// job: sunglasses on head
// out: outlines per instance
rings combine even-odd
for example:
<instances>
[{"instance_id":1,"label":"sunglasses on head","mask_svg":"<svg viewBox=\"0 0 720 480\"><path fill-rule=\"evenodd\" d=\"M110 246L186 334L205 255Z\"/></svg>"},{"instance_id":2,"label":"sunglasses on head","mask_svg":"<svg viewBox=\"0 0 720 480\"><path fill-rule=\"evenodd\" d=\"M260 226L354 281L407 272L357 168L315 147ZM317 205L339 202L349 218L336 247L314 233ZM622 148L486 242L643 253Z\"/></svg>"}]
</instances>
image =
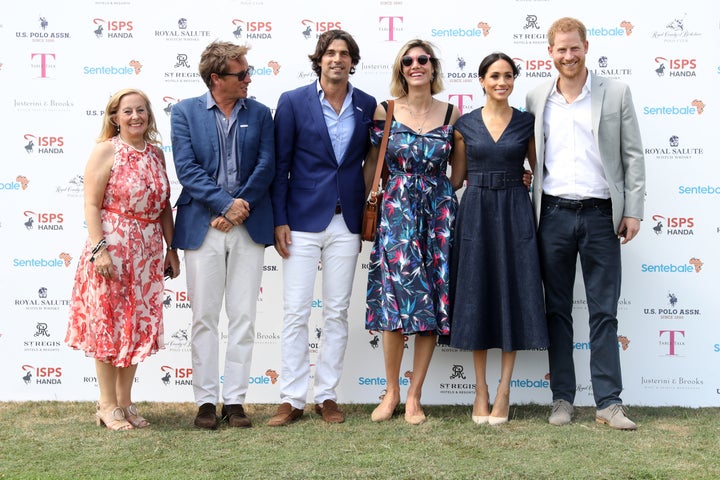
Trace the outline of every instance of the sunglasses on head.
<instances>
[{"instance_id":1,"label":"sunglasses on head","mask_svg":"<svg viewBox=\"0 0 720 480\"><path fill-rule=\"evenodd\" d=\"M254 72L254 68L253 66L249 66L247 70L232 73L228 72L224 73L218 73L218 75L223 76L236 76L240 82L244 80L246 76L252 76Z\"/></svg>"},{"instance_id":2,"label":"sunglasses on head","mask_svg":"<svg viewBox=\"0 0 720 480\"><path fill-rule=\"evenodd\" d=\"M422 54L415 57L408 55L403 56L401 60L402 65L406 67L410 67L416 59L419 65L426 65L431 58L431 56L426 54Z\"/></svg>"}]
</instances>

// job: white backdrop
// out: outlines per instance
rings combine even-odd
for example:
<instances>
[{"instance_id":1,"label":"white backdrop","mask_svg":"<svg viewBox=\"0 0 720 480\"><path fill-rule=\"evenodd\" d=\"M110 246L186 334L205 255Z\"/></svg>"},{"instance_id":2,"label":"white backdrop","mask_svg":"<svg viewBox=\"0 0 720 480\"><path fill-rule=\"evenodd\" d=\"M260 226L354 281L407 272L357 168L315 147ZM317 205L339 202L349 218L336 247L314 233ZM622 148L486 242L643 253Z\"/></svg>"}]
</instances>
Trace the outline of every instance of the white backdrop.
<instances>
[{"instance_id":1,"label":"white backdrop","mask_svg":"<svg viewBox=\"0 0 720 480\"><path fill-rule=\"evenodd\" d=\"M619 312L625 403L640 405L720 406L720 334L717 295L720 228L720 185L716 173L720 94L720 8L715 0L658 1L650 7L636 2L609 0L586 8L575 0L509 0L502 3L481 1L375 0L367 2L250 0L159 0L86 0L69 3L46 0L4 4L0 7L0 78L3 158L0 164L0 308L0 400L91 400L98 397L93 361L63 344L72 281L86 230L83 217L82 174L110 93L125 87L139 87L150 96L162 135L175 200L180 190L173 168L169 129L172 104L207 90L197 74L198 55L215 38L250 44L249 62L256 67L250 94L273 109L281 92L314 80L308 59L320 32L341 27L355 36L363 56L351 83L383 100L387 98L392 60L403 43L416 36L433 42L443 63L446 89L437 96L468 112L485 104L476 73L481 58L498 49L513 57L522 70L510 102L522 109L526 92L555 73L546 50L546 30L555 18L572 14L588 26L590 48L587 63L592 71L631 84L643 135L647 168L646 218L638 238L623 248L624 280ZM135 400L192 401L192 376L188 337L191 318L184 275L166 283L165 321L166 349L145 361L137 371ZM374 403L383 392L384 372L380 335L364 331L364 302L369 244L365 244L358 265L350 315L351 333L338 402ZM272 248L267 249L259 302L249 403L277 403L282 313L281 260ZM475 377L470 353L437 347L422 399L429 404L471 404ZM545 351L519 352L513 382L512 401L516 403L551 401ZM579 278L575 293L577 405L593 404L588 368L587 317L584 292ZM320 288L316 292L309 343L314 356L322 339ZM490 354L488 384L499 378L498 352ZM412 339L403 362L403 391L412 366Z\"/></svg>"}]
</instances>

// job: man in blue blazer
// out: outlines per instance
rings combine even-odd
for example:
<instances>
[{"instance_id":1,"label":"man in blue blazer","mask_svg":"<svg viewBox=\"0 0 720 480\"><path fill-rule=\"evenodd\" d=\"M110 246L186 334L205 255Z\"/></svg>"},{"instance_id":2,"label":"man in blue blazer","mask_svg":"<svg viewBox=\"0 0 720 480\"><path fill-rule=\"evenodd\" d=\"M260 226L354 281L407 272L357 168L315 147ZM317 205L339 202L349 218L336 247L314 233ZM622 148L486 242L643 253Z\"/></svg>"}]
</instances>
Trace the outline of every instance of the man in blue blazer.
<instances>
[{"instance_id":1,"label":"man in blue blazer","mask_svg":"<svg viewBox=\"0 0 720 480\"><path fill-rule=\"evenodd\" d=\"M201 76L210 90L204 95L182 101L172 108L171 131L174 161L178 178L183 187L177 202L176 226L172 246L185 250L186 275L192 310L192 330L191 341L194 397L199 409L194 424L200 428L216 429L218 420L215 407L220 398L219 347L219 316L224 298L228 322L228 335L222 386L222 416L231 426L242 427L252 426L243 409L250 376L257 299L261 282L265 247L273 242L272 208L269 191L275 173L274 126L269 108L247 97L253 69L245 58L248 48L227 42L212 42L202 54L199 68Z\"/></svg>"},{"instance_id":2,"label":"man in blue blazer","mask_svg":"<svg viewBox=\"0 0 720 480\"><path fill-rule=\"evenodd\" d=\"M596 409L596 421L618 429L633 430L637 427L626 415L621 401L622 381L617 334L618 327L617 312L621 280L621 246L637 236L643 215L645 188L644 160L640 132L629 88L624 84L589 73L584 65L588 47L585 27L578 19L562 18L553 23L548 32L549 52L559 73L558 78L531 91L527 96L527 110L535 115L535 138L537 161L534 183L533 198L538 224L538 234L550 343L548 349L553 408L548 421L555 426L571 423L576 386L573 358L573 289L578 254L581 263L589 313L590 371Z\"/></svg>"},{"instance_id":3,"label":"man in blue blazer","mask_svg":"<svg viewBox=\"0 0 720 480\"><path fill-rule=\"evenodd\" d=\"M350 34L341 30L332 30L322 34L310 59L318 80L309 85L281 94L275 114L276 174L272 187L272 199L275 227L275 248L283 259L284 316L281 340L282 362L280 377L281 405L268 424L272 426L286 425L302 416L308 393L310 377L309 340L309 322L316 274L322 261L323 289L323 326L319 352L316 364L314 394L315 410L326 422L339 423L345 420L337 405L335 391L341 376L348 335L347 313L360 244L360 230L365 191L362 165L369 148L369 132L376 103L375 98L350 85L349 79L360 59L359 48Z\"/></svg>"}]
</instances>

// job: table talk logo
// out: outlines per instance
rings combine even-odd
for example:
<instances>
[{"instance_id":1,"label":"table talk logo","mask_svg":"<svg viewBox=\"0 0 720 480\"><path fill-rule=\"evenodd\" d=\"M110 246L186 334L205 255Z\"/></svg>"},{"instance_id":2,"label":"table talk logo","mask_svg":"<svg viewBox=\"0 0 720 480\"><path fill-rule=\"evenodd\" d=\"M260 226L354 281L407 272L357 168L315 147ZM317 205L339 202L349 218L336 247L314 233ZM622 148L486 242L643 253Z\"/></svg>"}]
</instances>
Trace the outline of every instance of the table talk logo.
<instances>
[{"instance_id":1,"label":"table talk logo","mask_svg":"<svg viewBox=\"0 0 720 480\"><path fill-rule=\"evenodd\" d=\"M338 20L326 20L304 19L299 23L301 24L300 33L305 40L315 39L319 38L321 34L327 31L335 29L342 29L342 23Z\"/></svg>"},{"instance_id":2,"label":"table talk logo","mask_svg":"<svg viewBox=\"0 0 720 480\"><path fill-rule=\"evenodd\" d=\"M166 365L160 367L162 375L160 379L164 386L173 386L192 385L192 368L188 367L177 367Z\"/></svg>"},{"instance_id":3,"label":"table talk logo","mask_svg":"<svg viewBox=\"0 0 720 480\"><path fill-rule=\"evenodd\" d=\"M134 27L132 20L122 19L115 19L107 20L100 18L94 18L92 22L92 32L96 38L101 39L107 38L110 39L132 39Z\"/></svg>"},{"instance_id":4,"label":"table talk logo","mask_svg":"<svg viewBox=\"0 0 720 480\"><path fill-rule=\"evenodd\" d=\"M23 211L23 225L27 231L63 231L63 213L57 212L36 212L29 210Z\"/></svg>"},{"instance_id":5,"label":"table talk logo","mask_svg":"<svg viewBox=\"0 0 720 480\"><path fill-rule=\"evenodd\" d=\"M182 17L177 20L176 27L177 28L159 29L154 30L154 36L160 39L164 39L167 41L192 41L197 42L201 40L205 41L212 36L212 32L208 30L189 28L190 23L187 18Z\"/></svg>"},{"instance_id":6,"label":"table talk logo","mask_svg":"<svg viewBox=\"0 0 720 480\"><path fill-rule=\"evenodd\" d=\"M48 52L30 52L30 69L38 71L39 75L37 78L47 79L52 78L49 74L56 69L56 54Z\"/></svg>"},{"instance_id":7,"label":"table talk logo","mask_svg":"<svg viewBox=\"0 0 720 480\"><path fill-rule=\"evenodd\" d=\"M698 38L703 35L698 31L693 29L691 25L687 25L686 20L686 14L681 17L671 17L663 26L656 29L651 32L651 38L661 40L667 43L686 43L693 39Z\"/></svg>"},{"instance_id":8,"label":"table talk logo","mask_svg":"<svg viewBox=\"0 0 720 480\"><path fill-rule=\"evenodd\" d=\"M403 26L404 18L403 16L398 16L384 15L378 17L378 31L385 35L385 40L391 42L396 41L396 37L401 38L404 30Z\"/></svg>"},{"instance_id":9,"label":"table talk logo","mask_svg":"<svg viewBox=\"0 0 720 480\"><path fill-rule=\"evenodd\" d=\"M656 214L651 217L654 224L652 228L655 237L668 236L693 236L694 234L695 221L694 217L688 217L666 216Z\"/></svg>"},{"instance_id":10,"label":"table talk logo","mask_svg":"<svg viewBox=\"0 0 720 480\"><path fill-rule=\"evenodd\" d=\"M646 146L644 149L644 153L646 157L654 156L655 158L665 160L689 160L704 154L704 149L701 147L688 145L681 140L680 136L672 134L668 137L666 146Z\"/></svg>"},{"instance_id":11,"label":"table talk logo","mask_svg":"<svg viewBox=\"0 0 720 480\"><path fill-rule=\"evenodd\" d=\"M15 31L15 38L28 39L32 42L43 42L52 43L58 40L70 39L71 37L70 32L56 31L51 28L52 24L48 17L40 13L36 20L36 28L32 30Z\"/></svg>"},{"instance_id":12,"label":"table talk logo","mask_svg":"<svg viewBox=\"0 0 720 480\"><path fill-rule=\"evenodd\" d=\"M22 374L21 378L25 385L29 385L33 384L38 385L57 385L62 384L62 367L56 366L42 366L38 367L26 364L21 366Z\"/></svg>"},{"instance_id":13,"label":"table talk logo","mask_svg":"<svg viewBox=\"0 0 720 480\"><path fill-rule=\"evenodd\" d=\"M663 329L658 331L658 337L659 355L663 357L668 357L672 358L681 357L685 357L686 337L686 331L678 329Z\"/></svg>"}]
</instances>

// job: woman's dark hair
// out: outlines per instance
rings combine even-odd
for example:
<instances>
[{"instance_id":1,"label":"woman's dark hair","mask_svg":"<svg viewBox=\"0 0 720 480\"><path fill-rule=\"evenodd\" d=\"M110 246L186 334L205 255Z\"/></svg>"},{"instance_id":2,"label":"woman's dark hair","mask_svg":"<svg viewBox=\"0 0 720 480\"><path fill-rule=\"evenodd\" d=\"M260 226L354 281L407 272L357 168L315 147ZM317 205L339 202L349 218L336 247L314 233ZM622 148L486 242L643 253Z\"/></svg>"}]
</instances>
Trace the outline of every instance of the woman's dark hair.
<instances>
[{"instance_id":1,"label":"woman's dark hair","mask_svg":"<svg viewBox=\"0 0 720 480\"><path fill-rule=\"evenodd\" d=\"M519 70L517 66L513 60L506 54L501 52L495 52L486 56L481 62L479 66L478 75L480 78L484 78L490 66L494 63L499 60L503 60L507 62L511 65L514 79L519 75Z\"/></svg>"}]
</instances>

